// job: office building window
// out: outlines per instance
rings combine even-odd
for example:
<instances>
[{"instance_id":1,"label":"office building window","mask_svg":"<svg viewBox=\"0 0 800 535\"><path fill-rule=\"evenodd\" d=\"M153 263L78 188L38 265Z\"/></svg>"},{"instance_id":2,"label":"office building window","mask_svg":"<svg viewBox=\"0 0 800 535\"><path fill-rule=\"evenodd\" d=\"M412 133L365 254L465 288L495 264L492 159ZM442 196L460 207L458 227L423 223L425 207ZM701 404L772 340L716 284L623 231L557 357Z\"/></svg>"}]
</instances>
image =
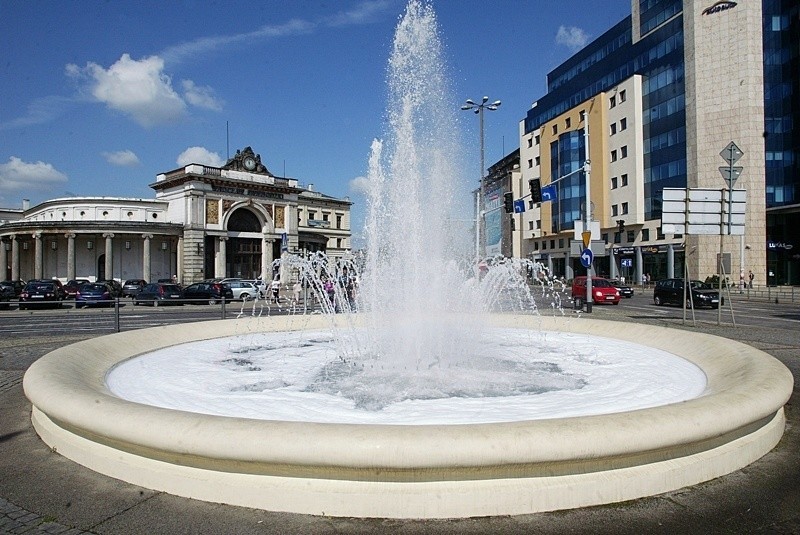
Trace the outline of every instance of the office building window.
<instances>
[{"instance_id":1,"label":"office building window","mask_svg":"<svg viewBox=\"0 0 800 535\"><path fill-rule=\"evenodd\" d=\"M541 220L537 220L536 223L536 229L541 229Z\"/></svg>"},{"instance_id":2,"label":"office building window","mask_svg":"<svg viewBox=\"0 0 800 535\"><path fill-rule=\"evenodd\" d=\"M560 238L558 242L558 244L559 248L563 249L564 247L564 239L562 238Z\"/></svg>"},{"instance_id":3,"label":"office building window","mask_svg":"<svg viewBox=\"0 0 800 535\"><path fill-rule=\"evenodd\" d=\"M628 185L628 176L627 174L623 174L622 176L621 174L621 186L623 187Z\"/></svg>"},{"instance_id":4,"label":"office building window","mask_svg":"<svg viewBox=\"0 0 800 535\"><path fill-rule=\"evenodd\" d=\"M555 239L551 239L553 240L550 240L550 249L555 249Z\"/></svg>"},{"instance_id":5,"label":"office building window","mask_svg":"<svg viewBox=\"0 0 800 535\"><path fill-rule=\"evenodd\" d=\"M618 214L618 205L614 204L616 205L612 205L612 216L617 216Z\"/></svg>"},{"instance_id":6,"label":"office building window","mask_svg":"<svg viewBox=\"0 0 800 535\"><path fill-rule=\"evenodd\" d=\"M621 233L617 232L615 232L614 235L614 243L617 244L621 243Z\"/></svg>"},{"instance_id":7,"label":"office building window","mask_svg":"<svg viewBox=\"0 0 800 535\"><path fill-rule=\"evenodd\" d=\"M619 92L619 102L621 103L626 101L626 90L623 90Z\"/></svg>"},{"instance_id":8,"label":"office building window","mask_svg":"<svg viewBox=\"0 0 800 535\"><path fill-rule=\"evenodd\" d=\"M540 156L536 156L535 159L535 165L538 166L540 165Z\"/></svg>"},{"instance_id":9,"label":"office building window","mask_svg":"<svg viewBox=\"0 0 800 535\"><path fill-rule=\"evenodd\" d=\"M659 226L657 229L657 240L664 240L665 238L665 236L663 232L662 227Z\"/></svg>"},{"instance_id":10,"label":"office building window","mask_svg":"<svg viewBox=\"0 0 800 535\"><path fill-rule=\"evenodd\" d=\"M567 128L568 130L571 126L571 118L566 118L565 123L566 130Z\"/></svg>"},{"instance_id":11,"label":"office building window","mask_svg":"<svg viewBox=\"0 0 800 535\"><path fill-rule=\"evenodd\" d=\"M649 229L645 228L641 230L641 238L643 242L648 242L650 239L650 234Z\"/></svg>"},{"instance_id":12,"label":"office building window","mask_svg":"<svg viewBox=\"0 0 800 535\"><path fill-rule=\"evenodd\" d=\"M336 215L336 228L342 228L342 215Z\"/></svg>"},{"instance_id":13,"label":"office building window","mask_svg":"<svg viewBox=\"0 0 800 535\"><path fill-rule=\"evenodd\" d=\"M620 131L622 131L626 130L627 126L627 119L623 117L623 118L620 119Z\"/></svg>"},{"instance_id":14,"label":"office building window","mask_svg":"<svg viewBox=\"0 0 800 535\"><path fill-rule=\"evenodd\" d=\"M531 148L533 145L533 138L528 138L527 143L528 148Z\"/></svg>"},{"instance_id":15,"label":"office building window","mask_svg":"<svg viewBox=\"0 0 800 535\"><path fill-rule=\"evenodd\" d=\"M617 131L617 127L616 123L612 123L610 126L610 135L615 135Z\"/></svg>"},{"instance_id":16,"label":"office building window","mask_svg":"<svg viewBox=\"0 0 800 535\"><path fill-rule=\"evenodd\" d=\"M609 243L609 237L608 233L603 233L602 236L601 236L604 243L607 244Z\"/></svg>"},{"instance_id":17,"label":"office building window","mask_svg":"<svg viewBox=\"0 0 800 535\"><path fill-rule=\"evenodd\" d=\"M623 202L621 206L622 211L621 212L623 215L628 214L628 209L629 203L627 202Z\"/></svg>"},{"instance_id":18,"label":"office building window","mask_svg":"<svg viewBox=\"0 0 800 535\"><path fill-rule=\"evenodd\" d=\"M620 148L621 158L625 158L627 157L627 153L628 151L627 146L624 146Z\"/></svg>"},{"instance_id":19,"label":"office building window","mask_svg":"<svg viewBox=\"0 0 800 535\"><path fill-rule=\"evenodd\" d=\"M635 238L635 232L633 231L627 231L627 242L631 243L634 242Z\"/></svg>"},{"instance_id":20,"label":"office building window","mask_svg":"<svg viewBox=\"0 0 800 535\"><path fill-rule=\"evenodd\" d=\"M529 230L534 230L534 221L529 221Z\"/></svg>"},{"instance_id":21,"label":"office building window","mask_svg":"<svg viewBox=\"0 0 800 535\"><path fill-rule=\"evenodd\" d=\"M553 125L552 128L552 133L553 135L557 135L558 131L558 129L557 125Z\"/></svg>"},{"instance_id":22,"label":"office building window","mask_svg":"<svg viewBox=\"0 0 800 535\"><path fill-rule=\"evenodd\" d=\"M611 162L616 162L618 158L617 155L617 150L613 150L612 152L611 150Z\"/></svg>"},{"instance_id":23,"label":"office building window","mask_svg":"<svg viewBox=\"0 0 800 535\"><path fill-rule=\"evenodd\" d=\"M610 108L614 108L616 105L616 96L612 96L611 98L610 96Z\"/></svg>"},{"instance_id":24,"label":"office building window","mask_svg":"<svg viewBox=\"0 0 800 535\"><path fill-rule=\"evenodd\" d=\"M534 139L535 139L535 145L539 145L540 143L540 136L537 134Z\"/></svg>"},{"instance_id":25,"label":"office building window","mask_svg":"<svg viewBox=\"0 0 800 535\"><path fill-rule=\"evenodd\" d=\"M611 189L616 189L618 186L618 178L616 177L612 177L611 180Z\"/></svg>"},{"instance_id":26,"label":"office building window","mask_svg":"<svg viewBox=\"0 0 800 535\"><path fill-rule=\"evenodd\" d=\"M533 159L528 159L528 168L533 168Z\"/></svg>"},{"instance_id":27,"label":"office building window","mask_svg":"<svg viewBox=\"0 0 800 535\"><path fill-rule=\"evenodd\" d=\"M581 110L580 113L580 120L581 122L585 121L586 117L586 112L585 110Z\"/></svg>"}]
</instances>

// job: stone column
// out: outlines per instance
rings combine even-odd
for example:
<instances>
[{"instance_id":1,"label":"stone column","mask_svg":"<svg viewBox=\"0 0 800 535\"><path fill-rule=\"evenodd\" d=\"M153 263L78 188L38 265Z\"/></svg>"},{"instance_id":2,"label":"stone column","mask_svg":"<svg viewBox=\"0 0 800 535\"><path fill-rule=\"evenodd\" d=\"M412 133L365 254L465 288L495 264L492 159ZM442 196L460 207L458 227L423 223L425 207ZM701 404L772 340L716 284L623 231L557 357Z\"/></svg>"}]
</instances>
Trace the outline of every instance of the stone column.
<instances>
[{"instance_id":1,"label":"stone column","mask_svg":"<svg viewBox=\"0 0 800 535\"><path fill-rule=\"evenodd\" d=\"M114 233L104 233L103 236L105 239L105 278L108 280L113 279L113 243Z\"/></svg>"},{"instance_id":2,"label":"stone column","mask_svg":"<svg viewBox=\"0 0 800 535\"><path fill-rule=\"evenodd\" d=\"M227 237L219 237L217 243L217 250L215 266L215 277L220 278L226 278L226 245Z\"/></svg>"},{"instance_id":3,"label":"stone column","mask_svg":"<svg viewBox=\"0 0 800 535\"><path fill-rule=\"evenodd\" d=\"M642 284L642 278L644 273L643 260L642 250L640 246L635 247L636 261L635 271L636 281L630 281L634 284Z\"/></svg>"},{"instance_id":4,"label":"stone column","mask_svg":"<svg viewBox=\"0 0 800 535\"><path fill-rule=\"evenodd\" d=\"M609 249L610 265L609 274L611 279L619 278L619 275L616 263L616 256L614 252L614 248L613 247Z\"/></svg>"},{"instance_id":5,"label":"stone column","mask_svg":"<svg viewBox=\"0 0 800 535\"><path fill-rule=\"evenodd\" d=\"M37 232L32 235L34 242L34 251L35 255L34 266L34 279L41 279L43 276L43 246L42 233Z\"/></svg>"},{"instance_id":6,"label":"stone column","mask_svg":"<svg viewBox=\"0 0 800 535\"><path fill-rule=\"evenodd\" d=\"M15 234L10 237L12 246L11 272L11 276L12 280L20 280L20 273L19 242Z\"/></svg>"},{"instance_id":7,"label":"stone column","mask_svg":"<svg viewBox=\"0 0 800 535\"><path fill-rule=\"evenodd\" d=\"M67 280L74 280L76 276L75 271L75 241L76 233L66 233L65 237L67 240Z\"/></svg>"},{"instance_id":8,"label":"stone column","mask_svg":"<svg viewBox=\"0 0 800 535\"><path fill-rule=\"evenodd\" d=\"M183 284L184 278L184 241L182 236L179 235L177 245L177 261L176 274L178 278L178 283Z\"/></svg>"},{"instance_id":9,"label":"stone column","mask_svg":"<svg viewBox=\"0 0 800 535\"><path fill-rule=\"evenodd\" d=\"M143 267L142 269L143 277L148 283L152 282L151 279L151 246L150 241L154 235L151 234L142 234L143 242Z\"/></svg>"},{"instance_id":10,"label":"stone column","mask_svg":"<svg viewBox=\"0 0 800 535\"><path fill-rule=\"evenodd\" d=\"M669 244L667 248L667 269L666 278L674 278L674 248L672 244Z\"/></svg>"},{"instance_id":11,"label":"stone column","mask_svg":"<svg viewBox=\"0 0 800 535\"><path fill-rule=\"evenodd\" d=\"M10 242L2 241L0 244L0 266L2 269L2 273L0 273L0 278L5 281L8 274L8 252L6 249L6 245Z\"/></svg>"},{"instance_id":12,"label":"stone column","mask_svg":"<svg viewBox=\"0 0 800 535\"><path fill-rule=\"evenodd\" d=\"M262 271L261 275L262 281L270 281L272 277L272 263L273 259L272 246L272 240L267 238L267 236L263 236L262 241Z\"/></svg>"}]
</instances>

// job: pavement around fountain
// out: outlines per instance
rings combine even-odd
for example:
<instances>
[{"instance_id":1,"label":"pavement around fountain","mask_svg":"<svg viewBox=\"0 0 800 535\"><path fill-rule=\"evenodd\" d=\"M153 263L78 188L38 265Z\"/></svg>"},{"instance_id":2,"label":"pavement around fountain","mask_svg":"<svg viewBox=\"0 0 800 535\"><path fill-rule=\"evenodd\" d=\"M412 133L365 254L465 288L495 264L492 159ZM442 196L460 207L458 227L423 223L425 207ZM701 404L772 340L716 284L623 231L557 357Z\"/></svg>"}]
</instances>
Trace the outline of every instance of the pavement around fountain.
<instances>
[{"instance_id":1,"label":"pavement around fountain","mask_svg":"<svg viewBox=\"0 0 800 535\"><path fill-rule=\"evenodd\" d=\"M514 533L800 533L800 415L796 404L800 376L800 335L787 330L760 328L746 329L700 323L696 330L745 342L780 359L795 375L794 393L786 407L787 425L784 437L775 449L742 470L708 482L660 495L617 504L531 515L427 521L337 518L269 512L187 499L131 485L90 471L50 450L36 435L29 420L31 407L22 390L23 371L40 356L75 339L43 338L36 343L11 347L0 340L0 533L115 533L119 534L190 533L385 533L389 534ZM636 320L641 322L691 330L696 328L659 320ZM611 319L631 321L620 309Z\"/></svg>"}]
</instances>

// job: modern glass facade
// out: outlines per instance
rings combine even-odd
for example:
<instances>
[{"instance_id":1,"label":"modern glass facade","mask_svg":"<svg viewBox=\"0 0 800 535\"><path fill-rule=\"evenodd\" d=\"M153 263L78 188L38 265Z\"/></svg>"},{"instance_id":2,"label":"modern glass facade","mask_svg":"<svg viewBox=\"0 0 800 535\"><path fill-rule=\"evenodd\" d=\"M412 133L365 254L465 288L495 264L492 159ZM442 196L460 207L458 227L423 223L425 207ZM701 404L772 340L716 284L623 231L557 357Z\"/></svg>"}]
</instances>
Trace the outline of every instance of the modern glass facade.
<instances>
[{"instance_id":1,"label":"modern glass facade","mask_svg":"<svg viewBox=\"0 0 800 535\"><path fill-rule=\"evenodd\" d=\"M800 204L800 115L800 7L796 0L764 0L762 8L763 17L765 144L765 160L767 221L767 252L768 284L800 284L800 254L800 213L795 209L788 208Z\"/></svg>"},{"instance_id":2,"label":"modern glass facade","mask_svg":"<svg viewBox=\"0 0 800 535\"><path fill-rule=\"evenodd\" d=\"M546 122L603 91L607 91L635 74L641 74L643 78L643 142L646 149L644 168L645 217L650 220L661 216L662 189L666 187L687 187L686 167L684 57L683 22L680 12L681 1L669 0L642 0L640 18L641 23L660 20L661 24L634 44L631 38L631 17L626 18L548 75L548 94L537 101L537 105L529 110L525 119L525 132L531 132ZM668 18L663 13L671 13Z\"/></svg>"},{"instance_id":3,"label":"modern glass facade","mask_svg":"<svg viewBox=\"0 0 800 535\"><path fill-rule=\"evenodd\" d=\"M558 202L552 207L552 228L557 232L574 228L574 221L582 219L582 205L585 199L585 173L581 170L586 159L586 154L584 129L562 133L557 140L550 144L551 177L566 177L557 183L558 191Z\"/></svg>"},{"instance_id":4,"label":"modern glass facade","mask_svg":"<svg viewBox=\"0 0 800 535\"><path fill-rule=\"evenodd\" d=\"M548 90L526 114L523 123L524 134L534 133L543 126L603 92L611 92L634 75L641 75L642 176L634 177L643 189L643 204L640 209L646 223L661 219L663 188L697 187L699 177L687 178L688 158L697 166L695 147L687 147L687 136L701 134L707 122L697 128L698 117L686 117L686 75L697 84L697 72L688 73L688 69L696 69L698 50L685 51L685 31L717 32L726 11L708 12L681 0L633 0L634 15L625 18L548 74ZM764 284L800 284L800 44L800 3L796 0L762 0L763 75L764 201L757 195L753 198L766 204L766 228L762 229L763 220L756 218L758 228L751 226L747 229L748 250L765 250L766 270ZM571 228L572 220L580 217L580 201L571 196L574 187L578 193L582 179L577 173L559 185L559 203L552 210L553 229L559 231ZM549 147L551 181L574 170L578 133L573 140L568 131ZM726 9L755 10L752 4L740 2ZM761 126L746 126L760 139ZM704 101L704 113L714 108ZM698 43L696 33L690 41ZM708 141L704 138L696 141L701 144Z\"/></svg>"}]
</instances>

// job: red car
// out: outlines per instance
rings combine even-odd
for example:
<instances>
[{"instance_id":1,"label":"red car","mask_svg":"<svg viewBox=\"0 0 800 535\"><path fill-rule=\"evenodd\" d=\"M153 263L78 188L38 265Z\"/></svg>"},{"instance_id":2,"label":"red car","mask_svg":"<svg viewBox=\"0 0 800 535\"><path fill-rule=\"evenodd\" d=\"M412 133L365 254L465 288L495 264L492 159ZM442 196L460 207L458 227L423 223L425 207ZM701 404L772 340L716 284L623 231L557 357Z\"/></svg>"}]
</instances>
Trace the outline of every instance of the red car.
<instances>
[{"instance_id":1,"label":"red car","mask_svg":"<svg viewBox=\"0 0 800 535\"><path fill-rule=\"evenodd\" d=\"M609 303L614 305L618 305L620 300L620 292L610 280L599 277L592 277L592 300L594 304ZM573 299L579 298L585 300L586 298L586 276L580 276L573 279L572 290L572 295Z\"/></svg>"}]
</instances>

